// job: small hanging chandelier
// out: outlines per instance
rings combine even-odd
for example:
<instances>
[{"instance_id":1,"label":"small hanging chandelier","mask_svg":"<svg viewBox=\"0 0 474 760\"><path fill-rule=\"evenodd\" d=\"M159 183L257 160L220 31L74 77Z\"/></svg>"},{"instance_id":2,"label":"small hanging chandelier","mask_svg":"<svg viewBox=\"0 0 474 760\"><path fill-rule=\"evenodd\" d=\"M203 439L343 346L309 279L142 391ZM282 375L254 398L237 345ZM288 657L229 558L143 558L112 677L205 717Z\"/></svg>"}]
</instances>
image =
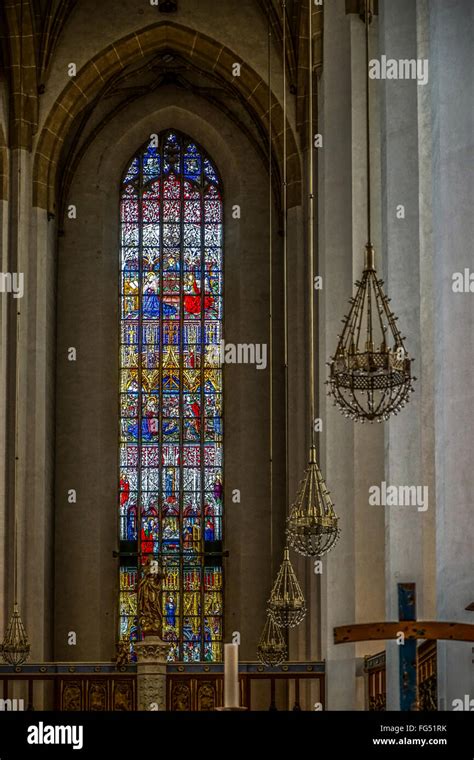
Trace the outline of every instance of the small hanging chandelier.
<instances>
[{"instance_id":1,"label":"small hanging chandelier","mask_svg":"<svg viewBox=\"0 0 474 760\"><path fill-rule=\"evenodd\" d=\"M288 362L288 253L287 216L287 125L286 64L286 2L283 0L282 5L283 15L282 19L283 37L283 138L283 251L284 277L284 350L285 372L285 430L287 506L289 502L289 440L288 436L289 428ZM275 581L268 602L268 611L277 627L295 627L304 619L306 612L306 606L303 594L290 560L288 544L284 550L284 556Z\"/></svg>"},{"instance_id":2,"label":"small hanging chandelier","mask_svg":"<svg viewBox=\"0 0 474 760\"><path fill-rule=\"evenodd\" d=\"M287 656L287 648L281 627L277 626L271 614L268 612L266 621L257 649L257 656L259 661L266 666L277 666L284 662Z\"/></svg>"},{"instance_id":3,"label":"small hanging chandelier","mask_svg":"<svg viewBox=\"0 0 474 760\"><path fill-rule=\"evenodd\" d=\"M269 487L270 509L270 572L273 579L273 312L272 308L273 298L273 190L272 149L272 118L271 113L272 91L272 69L271 65L272 31L271 21L269 16L268 21L268 81L269 115L268 169L269 179L269 259L268 263L269 279L269 300L270 304L269 315ZM277 626L271 614L267 610L267 617L257 648L257 658L264 666L278 666L287 658L287 646L281 628Z\"/></svg>"},{"instance_id":4,"label":"small hanging chandelier","mask_svg":"<svg viewBox=\"0 0 474 760\"><path fill-rule=\"evenodd\" d=\"M392 414L397 414L409 400L415 378L411 374L411 359L406 351L404 339L397 326L397 318L389 307L390 300L384 293L383 280L378 278L375 266L375 254L371 239L370 121L369 72L369 26L371 19L369 0L365 0L366 58L367 199L367 216L368 240L365 251L365 260L362 278L356 282L356 295L350 299L351 308L343 320L344 326L334 355L329 362L328 394L333 397L334 403L345 416L359 422L388 420Z\"/></svg>"},{"instance_id":5,"label":"small hanging chandelier","mask_svg":"<svg viewBox=\"0 0 474 760\"><path fill-rule=\"evenodd\" d=\"M8 664L14 666L20 666L28 659L30 651L30 646L26 632L19 611L18 605L16 602L2 643L0 646L0 652L4 661Z\"/></svg>"},{"instance_id":6,"label":"small hanging chandelier","mask_svg":"<svg viewBox=\"0 0 474 760\"><path fill-rule=\"evenodd\" d=\"M339 537L340 533L337 516L328 490L316 460L316 448L312 446L310 452L310 458L308 467L300 484L296 499L291 508L288 520L287 534L289 544L296 551L306 557L321 557L332 549Z\"/></svg>"},{"instance_id":7,"label":"small hanging chandelier","mask_svg":"<svg viewBox=\"0 0 474 760\"><path fill-rule=\"evenodd\" d=\"M285 547L283 561L281 565L268 602L268 610L276 625L280 627L295 627L301 623L306 614L306 605L303 593L290 560L289 548Z\"/></svg>"},{"instance_id":8,"label":"small hanging chandelier","mask_svg":"<svg viewBox=\"0 0 474 760\"><path fill-rule=\"evenodd\" d=\"M299 553L307 557L319 557L330 551L339 537L338 519L324 479L317 463L314 436L315 403L314 353L314 169L313 146L313 63L312 40L312 4L309 2L309 43L308 144L309 215L308 234L309 270L310 336L309 354L310 358L310 395L311 441L308 467L300 484L296 499L291 508L287 523L287 536L289 545Z\"/></svg>"}]
</instances>

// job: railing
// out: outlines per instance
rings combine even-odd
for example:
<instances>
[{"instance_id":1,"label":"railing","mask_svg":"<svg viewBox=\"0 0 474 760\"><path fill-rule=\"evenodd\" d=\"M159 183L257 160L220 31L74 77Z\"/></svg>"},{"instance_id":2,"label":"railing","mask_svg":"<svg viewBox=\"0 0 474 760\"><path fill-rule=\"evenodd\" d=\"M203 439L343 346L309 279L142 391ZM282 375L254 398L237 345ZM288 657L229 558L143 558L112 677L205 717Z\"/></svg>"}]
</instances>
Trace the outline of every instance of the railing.
<instances>
[{"instance_id":1,"label":"railing","mask_svg":"<svg viewBox=\"0 0 474 760\"><path fill-rule=\"evenodd\" d=\"M424 641L417 649L417 711L437 711L437 649L435 641ZM366 657L364 668L367 678L368 710L373 711L384 711L386 707L386 664L385 651L375 655Z\"/></svg>"},{"instance_id":2,"label":"railing","mask_svg":"<svg viewBox=\"0 0 474 760\"><path fill-rule=\"evenodd\" d=\"M436 641L425 641L418 647L417 654L417 672L418 694L418 709L424 711L437 711L437 646Z\"/></svg>"},{"instance_id":3,"label":"railing","mask_svg":"<svg viewBox=\"0 0 474 760\"><path fill-rule=\"evenodd\" d=\"M130 665L117 668L112 664L64 663L26 664L20 667L0 666L0 698L13 701L7 706L14 709L20 703L22 709L69 711L133 711L137 709L137 683L136 666ZM324 709L325 677L324 663L286 663L276 668L265 668L257 663L241 663L239 670L241 704L251 710L305 710ZM167 671L167 709L174 711L209 711L223 704L223 664L169 664Z\"/></svg>"},{"instance_id":4,"label":"railing","mask_svg":"<svg viewBox=\"0 0 474 760\"><path fill-rule=\"evenodd\" d=\"M325 663L286 663L277 667L265 668L257 663L241 663L239 669L241 705L249 710L305 710L324 709L325 699ZM167 709L173 711L212 710L223 704L223 666L219 664L198 664L194 665L175 664L168 666L167 701Z\"/></svg>"},{"instance_id":5,"label":"railing","mask_svg":"<svg viewBox=\"0 0 474 760\"><path fill-rule=\"evenodd\" d=\"M74 711L136 711L136 666L125 666L118 669L113 665L103 664L56 664L46 663L41 665L27 664L20 667L0 666L0 690L3 700L23 700L24 709L31 710L36 709Z\"/></svg>"},{"instance_id":6,"label":"railing","mask_svg":"<svg viewBox=\"0 0 474 760\"><path fill-rule=\"evenodd\" d=\"M367 698L368 702L367 707L369 711L386 711L386 660L385 651L375 655L365 657L364 670L367 675Z\"/></svg>"}]
</instances>

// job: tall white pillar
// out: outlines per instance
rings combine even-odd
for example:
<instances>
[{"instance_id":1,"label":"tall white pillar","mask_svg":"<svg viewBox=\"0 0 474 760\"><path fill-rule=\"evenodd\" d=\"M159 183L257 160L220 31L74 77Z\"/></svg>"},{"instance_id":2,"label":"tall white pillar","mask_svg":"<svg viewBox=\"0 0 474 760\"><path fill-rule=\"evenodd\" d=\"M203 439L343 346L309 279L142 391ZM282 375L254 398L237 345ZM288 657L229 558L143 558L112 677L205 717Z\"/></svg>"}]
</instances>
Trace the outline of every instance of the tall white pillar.
<instances>
[{"instance_id":1,"label":"tall white pillar","mask_svg":"<svg viewBox=\"0 0 474 760\"><path fill-rule=\"evenodd\" d=\"M7 524L9 548L9 584L7 594L7 615L11 614L14 594L13 583L13 551L16 515L18 557L18 600L21 614L31 645L30 660L39 662L52 658L51 629L53 616L52 591L53 502L52 495L54 419L54 372L53 347L55 322L54 236L45 211L32 208L31 187L32 154L21 148L12 152L11 182L12 186L9 247L9 269L23 276L24 295L9 304L9 337L11 350L8 359L8 453Z\"/></svg>"},{"instance_id":2,"label":"tall white pillar","mask_svg":"<svg viewBox=\"0 0 474 760\"><path fill-rule=\"evenodd\" d=\"M416 358L411 369L418 378L409 405L385 425L386 457L385 482L395 486L428 486L428 510L422 511L416 506L385 506L386 538L386 620L397 620L399 616L398 582L416 582L417 618L425 618L424 585L424 533L430 534L435 510L434 493L423 465L427 460L423 456L423 427L427 419L423 413L426 404L433 395L429 362L432 357L431 343L422 339L422 264L420 260L421 238L421 213L426 213L427 209L420 209L420 182L419 107L423 87L416 80L386 79L380 82L381 97L383 245L381 252L387 293L392 300L391 307L398 318L401 331L407 337L406 347L411 357ZM380 54L392 59L417 59L419 55L417 33L417 5L410 0L401 0L395 4L384 0L380 5ZM395 641L387 642L387 710L400 710L399 669L400 648Z\"/></svg>"},{"instance_id":3,"label":"tall white pillar","mask_svg":"<svg viewBox=\"0 0 474 760\"><path fill-rule=\"evenodd\" d=\"M474 400L473 356L474 352L474 292L454 293L452 288L454 272L473 271L474 213L474 174L471 167L474 149L474 6L471 0L435 0L430 3L430 53L433 126L433 254L435 269L435 366L436 387L435 402L437 533L437 610L439 619L473 623L473 613L464 610L474 599L474 534L473 501L474 485L472 415ZM438 645L438 697L440 709L452 710L454 700L474 695L474 674L470 644L443 642Z\"/></svg>"},{"instance_id":4,"label":"tall white pillar","mask_svg":"<svg viewBox=\"0 0 474 760\"><path fill-rule=\"evenodd\" d=\"M0 352L0 484L0 556L5 559L0 565L0 636L6 629L8 612L6 601L7 589L6 585L8 573L7 564L7 488L6 479L7 475L6 440L7 410L8 406L7 397L7 373L9 352L8 329L8 299L12 297L7 294L0 294L0 344L3 348ZM3 274L9 271L8 259L9 201L5 199L0 201L0 270Z\"/></svg>"},{"instance_id":5,"label":"tall white pillar","mask_svg":"<svg viewBox=\"0 0 474 760\"><path fill-rule=\"evenodd\" d=\"M369 622L383 617L383 514L368 505L368 487L379 480L383 469L383 434L380 426L358 424L344 418L326 394L327 362L335 350L343 316L347 313L355 282L362 273L364 247L367 240L366 213L365 84L365 59L364 26L357 14L346 15L345 1L338 0L324 7L324 53L319 112L323 146L319 155L320 252L319 271L324 283L319 306L319 343L321 415L324 427L321 439L321 465L340 520L341 538L324 561L321 581L322 653L326 661L327 710L364 709L362 656L382 649L380 642L333 645L333 631L336 626L359 622ZM377 145L375 140L373 161L374 177L377 164ZM376 203L374 210L375 220L379 211ZM379 234L377 222L374 231Z\"/></svg>"}]
</instances>

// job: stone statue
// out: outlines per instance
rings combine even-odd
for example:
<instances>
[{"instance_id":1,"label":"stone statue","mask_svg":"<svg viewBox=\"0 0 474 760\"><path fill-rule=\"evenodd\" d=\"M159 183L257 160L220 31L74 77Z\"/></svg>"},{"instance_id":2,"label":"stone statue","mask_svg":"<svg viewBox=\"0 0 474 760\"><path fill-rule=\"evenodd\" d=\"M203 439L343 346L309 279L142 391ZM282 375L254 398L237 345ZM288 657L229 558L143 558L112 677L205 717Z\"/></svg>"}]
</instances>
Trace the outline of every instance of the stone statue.
<instances>
[{"instance_id":1,"label":"stone statue","mask_svg":"<svg viewBox=\"0 0 474 760\"><path fill-rule=\"evenodd\" d=\"M157 567L157 563L152 562L151 565L144 566L142 569L140 579L138 586L138 607L139 623L144 636L156 636L161 637L162 631L161 585L163 575Z\"/></svg>"}]
</instances>

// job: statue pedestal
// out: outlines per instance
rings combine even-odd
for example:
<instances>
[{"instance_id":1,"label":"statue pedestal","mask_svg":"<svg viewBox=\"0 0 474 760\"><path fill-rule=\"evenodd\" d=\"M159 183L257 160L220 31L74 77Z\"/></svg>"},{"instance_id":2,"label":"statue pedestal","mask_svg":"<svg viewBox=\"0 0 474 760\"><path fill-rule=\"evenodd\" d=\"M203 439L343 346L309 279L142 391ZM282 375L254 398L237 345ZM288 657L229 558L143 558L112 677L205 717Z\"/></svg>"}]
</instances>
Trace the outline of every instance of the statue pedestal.
<instances>
[{"instance_id":1,"label":"statue pedestal","mask_svg":"<svg viewBox=\"0 0 474 760\"><path fill-rule=\"evenodd\" d=\"M169 645L161 640L159 636L147 636L144 641L135 643L135 649L137 657L137 675L138 711L166 711L166 667Z\"/></svg>"}]
</instances>

